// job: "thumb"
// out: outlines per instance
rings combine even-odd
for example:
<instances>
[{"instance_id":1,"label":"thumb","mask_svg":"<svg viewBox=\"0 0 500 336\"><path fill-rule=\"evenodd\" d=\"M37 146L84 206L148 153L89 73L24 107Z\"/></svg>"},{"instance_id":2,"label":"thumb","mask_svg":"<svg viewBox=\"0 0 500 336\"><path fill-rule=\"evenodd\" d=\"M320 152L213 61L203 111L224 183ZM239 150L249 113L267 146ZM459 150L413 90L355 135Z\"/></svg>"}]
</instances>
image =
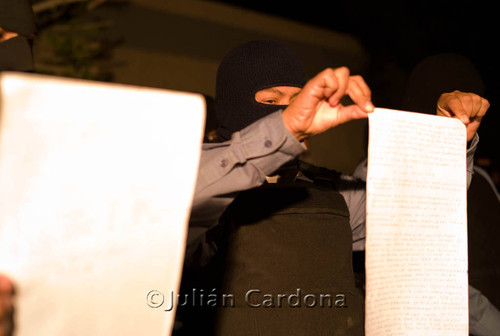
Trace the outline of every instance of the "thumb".
<instances>
[{"instance_id":1,"label":"thumb","mask_svg":"<svg viewBox=\"0 0 500 336\"><path fill-rule=\"evenodd\" d=\"M463 124L467 125L471 122L466 112L461 103L459 99L449 99L443 101L438 104L438 111L442 115L453 118L459 119Z\"/></svg>"},{"instance_id":2,"label":"thumb","mask_svg":"<svg viewBox=\"0 0 500 336\"><path fill-rule=\"evenodd\" d=\"M368 117L368 112L363 111L358 105L350 105L346 106L341 106L338 112L338 119L337 117L338 124L342 124L348 122L352 120L362 119Z\"/></svg>"}]
</instances>

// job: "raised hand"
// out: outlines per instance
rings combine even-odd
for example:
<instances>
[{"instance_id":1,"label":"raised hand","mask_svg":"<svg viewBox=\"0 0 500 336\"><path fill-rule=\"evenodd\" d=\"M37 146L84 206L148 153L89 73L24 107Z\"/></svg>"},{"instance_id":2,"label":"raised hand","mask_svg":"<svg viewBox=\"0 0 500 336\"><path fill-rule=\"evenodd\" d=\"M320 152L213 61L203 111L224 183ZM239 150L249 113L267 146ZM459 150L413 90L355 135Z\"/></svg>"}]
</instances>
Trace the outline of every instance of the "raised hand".
<instances>
[{"instance_id":1,"label":"raised hand","mask_svg":"<svg viewBox=\"0 0 500 336\"><path fill-rule=\"evenodd\" d=\"M456 118L462 121L466 127L467 133L467 141L471 141L477 131L480 124L490 105L488 101L477 94L458 91L454 91L452 92L442 94L438 100L436 114L442 116Z\"/></svg>"},{"instance_id":2,"label":"raised hand","mask_svg":"<svg viewBox=\"0 0 500 336\"><path fill-rule=\"evenodd\" d=\"M367 118L367 114L373 111L374 107L371 101L371 91L361 76L350 76L349 70L345 67L341 67L336 69L327 68L309 81L300 93L291 104L287 107L283 113L283 119L287 128L297 139L301 140L308 137L325 131L331 128L355 119ZM340 103L341 99L347 94L355 104L345 106Z\"/></svg>"}]
</instances>

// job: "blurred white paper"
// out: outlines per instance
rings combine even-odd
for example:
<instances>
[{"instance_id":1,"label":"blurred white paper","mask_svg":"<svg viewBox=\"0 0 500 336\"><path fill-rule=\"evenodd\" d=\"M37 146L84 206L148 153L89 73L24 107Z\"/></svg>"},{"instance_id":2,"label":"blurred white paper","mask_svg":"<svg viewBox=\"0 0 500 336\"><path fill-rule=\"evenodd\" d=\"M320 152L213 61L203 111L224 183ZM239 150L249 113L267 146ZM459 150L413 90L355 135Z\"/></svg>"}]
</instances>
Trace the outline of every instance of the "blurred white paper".
<instances>
[{"instance_id":1,"label":"blurred white paper","mask_svg":"<svg viewBox=\"0 0 500 336\"><path fill-rule=\"evenodd\" d=\"M196 94L30 74L3 73L1 78L0 209L0 271L11 277L17 285L16 318L17 335L169 335L172 329L175 311L167 311L170 294L178 290L183 262L187 224L198 166L204 122L204 97Z\"/></svg>"},{"instance_id":2,"label":"blurred white paper","mask_svg":"<svg viewBox=\"0 0 500 336\"><path fill-rule=\"evenodd\" d=\"M369 117L369 139L367 185L366 298L366 335L454 335L468 336L467 222L466 217L466 138L465 127L460 121L455 119L410 112L385 109L377 109Z\"/></svg>"}]
</instances>

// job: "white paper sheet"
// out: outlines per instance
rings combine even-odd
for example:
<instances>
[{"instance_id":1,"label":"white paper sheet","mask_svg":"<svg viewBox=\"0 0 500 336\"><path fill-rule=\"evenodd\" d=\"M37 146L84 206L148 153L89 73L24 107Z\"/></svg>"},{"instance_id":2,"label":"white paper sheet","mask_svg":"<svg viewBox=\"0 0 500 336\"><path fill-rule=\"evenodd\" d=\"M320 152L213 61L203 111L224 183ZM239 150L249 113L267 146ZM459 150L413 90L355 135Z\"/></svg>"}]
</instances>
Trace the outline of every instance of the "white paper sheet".
<instances>
[{"instance_id":1,"label":"white paper sheet","mask_svg":"<svg viewBox=\"0 0 500 336\"><path fill-rule=\"evenodd\" d=\"M172 330L174 311L166 312L167 303L161 305L162 294L167 300L171 292L177 291L180 279L188 217L198 165L204 118L204 101L202 95L146 88L51 77L32 74L3 73L1 77L0 210L0 271L11 277L17 286L16 317L17 335L168 335Z\"/></svg>"},{"instance_id":2,"label":"white paper sheet","mask_svg":"<svg viewBox=\"0 0 500 336\"><path fill-rule=\"evenodd\" d=\"M466 205L466 141L465 126L455 119L416 113L385 109L377 109L369 117L369 139L367 185L366 297L366 335L441 335L468 335L468 295Z\"/></svg>"}]
</instances>

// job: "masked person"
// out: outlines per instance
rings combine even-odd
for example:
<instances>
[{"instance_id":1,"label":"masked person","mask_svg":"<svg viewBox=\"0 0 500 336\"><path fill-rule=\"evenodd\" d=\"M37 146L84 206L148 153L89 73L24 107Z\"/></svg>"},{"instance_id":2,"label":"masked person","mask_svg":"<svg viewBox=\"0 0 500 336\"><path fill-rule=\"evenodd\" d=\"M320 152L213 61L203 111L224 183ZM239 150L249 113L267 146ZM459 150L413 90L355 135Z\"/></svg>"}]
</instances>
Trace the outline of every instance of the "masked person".
<instances>
[{"instance_id":1,"label":"masked person","mask_svg":"<svg viewBox=\"0 0 500 336\"><path fill-rule=\"evenodd\" d=\"M199 325L207 335L206 326L213 319L215 335L246 335L277 334L281 335L330 334L363 335L363 297L355 286L352 268L352 250L364 248L365 192L364 183L336 172L312 166L295 159L269 176L263 186L238 194L221 219L220 225L203 236L197 248L188 245L187 256L188 263L196 259L203 264L218 250L215 257L200 273L194 272L194 282L184 281L183 286L187 291L192 285L212 287L220 295L231 295L235 298L231 306L213 310L195 309L194 322L184 319L186 335L196 331ZM304 75L298 56L284 44L272 41L252 41L237 47L228 53L219 66L215 102L219 141L227 141L242 128L265 115L284 108L296 96L304 82ZM349 76L349 92L362 92L369 97L369 88L360 76ZM476 136L468 153L468 163L471 168L473 153L478 140ZM332 297L334 301L319 300Z\"/></svg>"},{"instance_id":2,"label":"masked person","mask_svg":"<svg viewBox=\"0 0 500 336\"><path fill-rule=\"evenodd\" d=\"M497 285L500 281L500 255L497 244L500 219L500 198L490 177L482 168L474 165L474 173L467 194L467 199L469 286L469 334L476 336L492 336L497 335L500 329L500 312L497 308L500 304L500 290ZM483 96L485 92L485 86L478 71L472 62L462 55L453 53L442 53L429 56L420 61L411 73L402 98L401 108L405 110L428 114L434 114L436 110L436 102L446 97L451 97L461 95L461 104L466 104L473 101L474 96ZM366 179L366 159L356 167L353 175L362 179Z\"/></svg>"},{"instance_id":3,"label":"masked person","mask_svg":"<svg viewBox=\"0 0 500 336\"><path fill-rule=\"evenodd\" d=\"M193 334L199 332L208 335L212 322L215 335L253 335L263 328L270 333L293 335L310 333L317 330L352 329L362 330L362 297L353 285L352 270L350 263L352 232L349 222L349 211L342 196L334 188L317 183L310 183L307 179L295 181L298 161L293 160L279 169L279 184L267 183L262 187L241 193L224 216L229 219L230 214L241 214L242 218L258 223L263 215L294 203L294 211L301 211L301 222L292 223L286 228L280 227L291 213L283 213L278 223L269 225L245 225L238 228L247 231L242 234L249 239L251 245L227 246L227 255L236 258L230 261L224 260L225 253L220 253L203 269L201 274L190 274L189 281L184 281L183 288L208 287L222 280L219 294L230 293L235 298L234 307L223 308L213 317L214 310L192 308L195 312L181 313L184 326L179 334ZM271 115L279 116L279 111L301 99L299 94L306 81L299 59L287 46L271 41L257 41L231 51L221 63L218 71L215 104L219 124L218 133L220 141L212 146L222 146L230 139L234 144L240 130L251 123ZM211 225L204 222L215 209L206 207L205 216L192 214L186 255L187 265L206 264L214 252L216 243L221 252L227 242L241 241L237 238L225 239L225 232L229 225L221 225L204 235L199 245L191 244L189 236ZM326 296L323 308L309 309L304 307L293 312L294 308L285 306L266 310L259 301L259 295L277 295L286 292L319 300L321 295ZM370 102L369 90L361 77L351 78L346 68L335 70L347 79L342 85L351 97L360 96L368 97L365 103L359 102L368 111L374 109ZM278 88L272 94L282 95L276 100L265 93L258 98L284 104L272 105L255 100L255 93L272 87ZM314 220L305 227L305 222L310 222L314 215L305 212L314 209L328 209L327 213L321 211L317 213L323 223ZM274 141L264 136L263 147L274 147ZM265 227L277 233L277 238L260 230ZM334 266L331 255L344 253ZM354 118L366 117L366 113L359 114L353 113ZM244 283L233 281L234 277L245 279ZM275 260L289 260L280 266ZM291 283L284 284L282 279L288 279ZM214 282L209 283L208 278L213 276ZM233 199L237 193L233 193L228 196ZM253 149L248 147L247 152L252 153ZM218 278L217 274L224 274L223 278ZM342 97L337 97L334 106ZM266 259L269 263L258 263ZM200 279L200 286L194 285ZM263 59L263 54L271 56ZM252 260L244 260L250 255Z\"/></svg>"}]
</instances>

